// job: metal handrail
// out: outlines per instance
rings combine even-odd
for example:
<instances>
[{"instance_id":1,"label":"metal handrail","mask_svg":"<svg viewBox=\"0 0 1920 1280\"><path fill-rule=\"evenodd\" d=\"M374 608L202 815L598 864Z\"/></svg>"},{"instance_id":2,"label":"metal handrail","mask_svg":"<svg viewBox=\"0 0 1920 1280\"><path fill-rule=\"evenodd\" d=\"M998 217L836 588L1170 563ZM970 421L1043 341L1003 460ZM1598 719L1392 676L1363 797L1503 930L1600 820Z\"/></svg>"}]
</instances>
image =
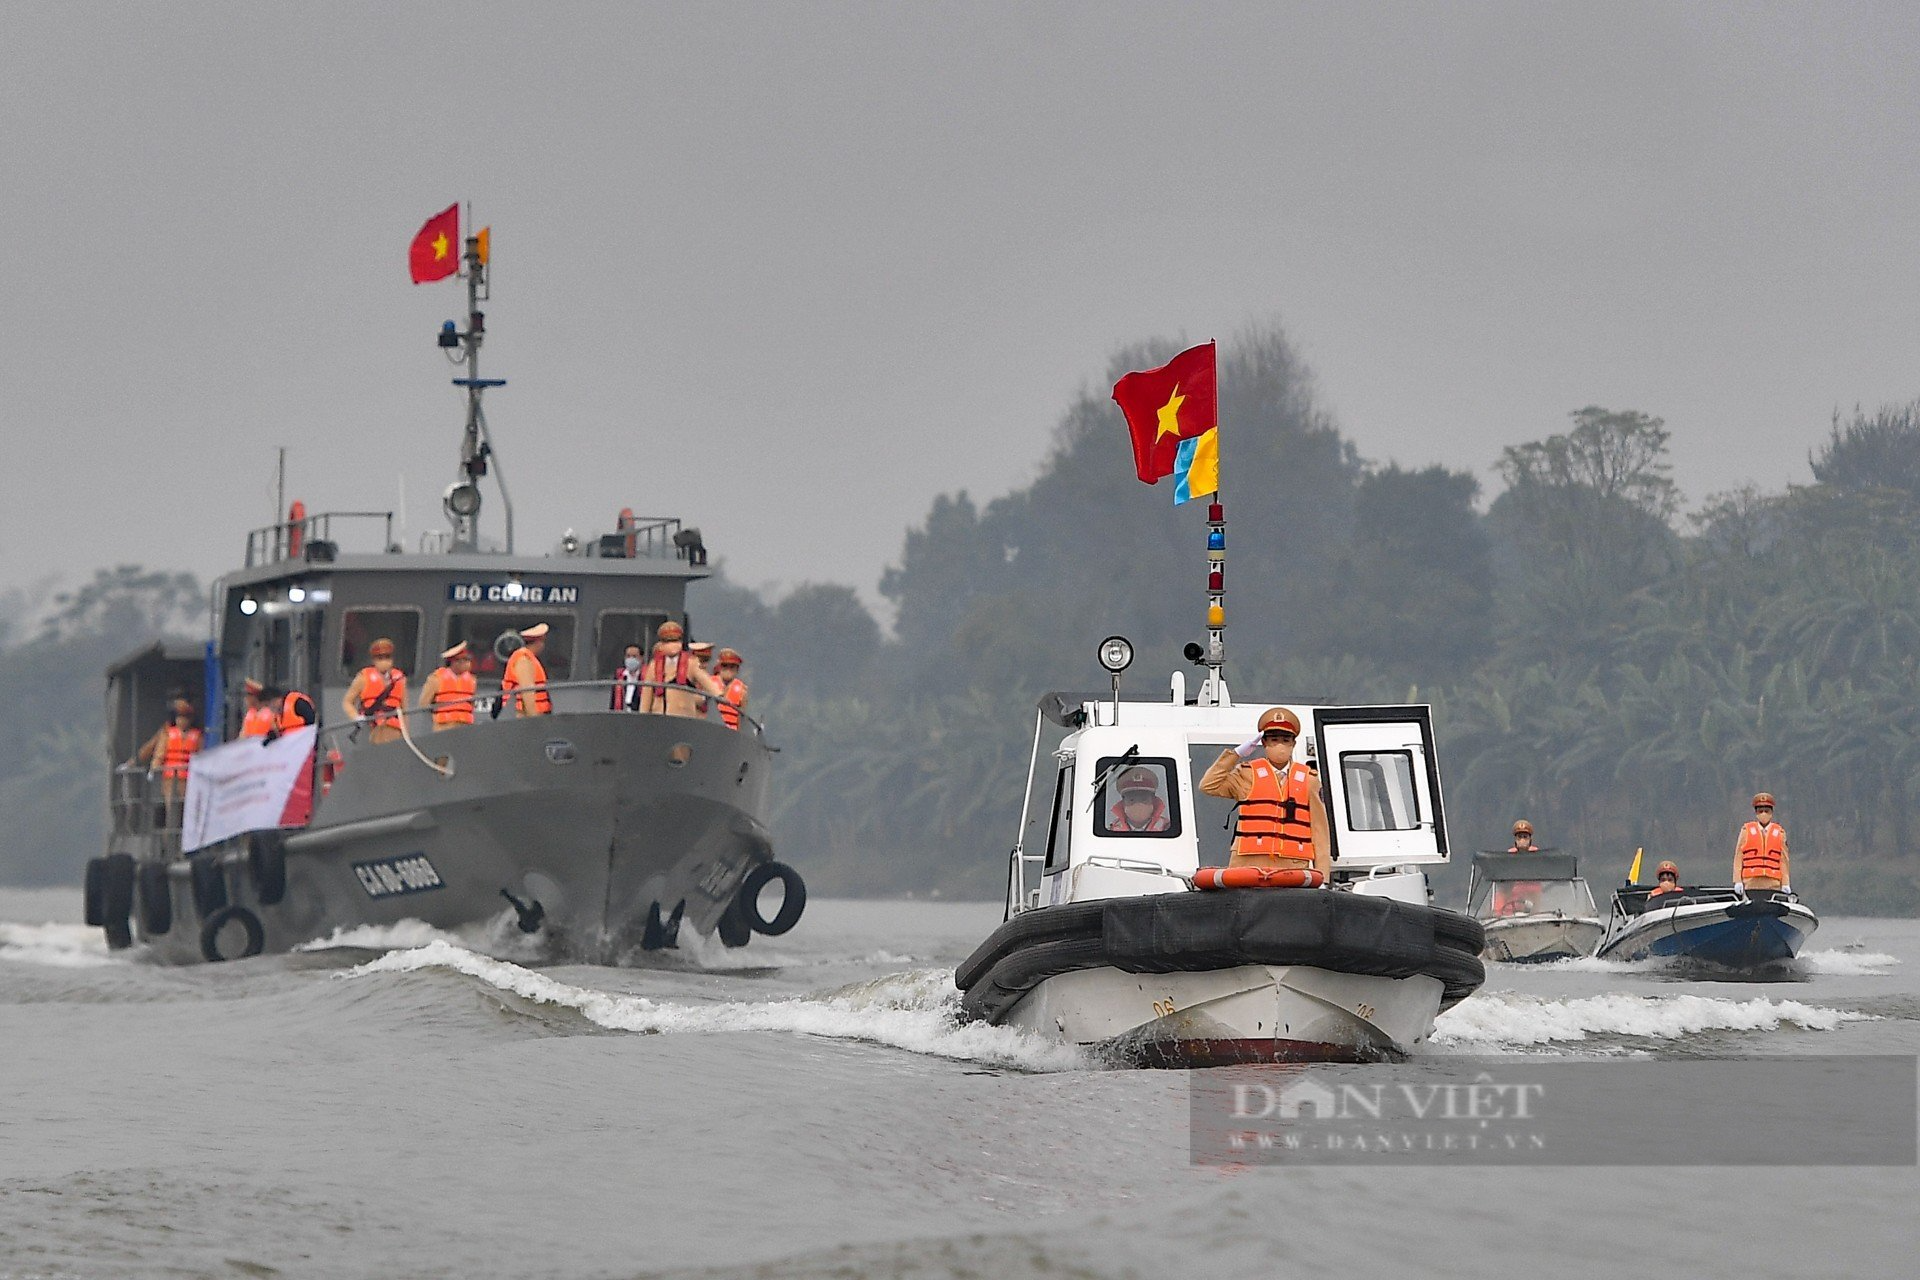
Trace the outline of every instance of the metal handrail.
<instances>
[{"instance_id":1,"label":"metal handrail","mask_svg":"<svg viewBox=\"0 0 1920 1280\"><path fill-rule=\"evenodd\" d=\"M393 546L393 511L341 511L316 513L297 521L285 521L254 529L247 534L246 567L293 559L292 548L295 530L299 530L301 546L306 547L318 542L332 542L332 520L380 520L385 523L381 552Z\"/></svg>"},{"instance_id":2,"label":"metal handrail","mask_svg":"<svg viewBox=\"0 0 1920 1280\"><path fill-rule=\"evenodd\" d=\"M475 720L472 727L479 727L496 719L509 718L509 712L503 709L499 717L491 715L492 704L497 700L517 697L521 692L588 690L602 690L610 696L615 687L635 686L666 691L689 692L687 686L651 681L594 680L553 682L514 690L513 694L474 695ZM319 740L330 745L357 743L361 730L371 723L367 720L357 720L325 726L320 730ZM424 723L430 730L434 707L416 707L403 708L394 715L407 717L409 730ZM703 716L678 718L720 720L719 707L722 700L702 691L692 690L692 696L705 699L709 705ZM603 707L590 711L556 711L545 717L599 714L621 715L634 713ZM764 741L765 725L742 710L741 721L752 726L755 737ZM516 711L510 718L521 718Z\"/></svg>"}]
</instances>

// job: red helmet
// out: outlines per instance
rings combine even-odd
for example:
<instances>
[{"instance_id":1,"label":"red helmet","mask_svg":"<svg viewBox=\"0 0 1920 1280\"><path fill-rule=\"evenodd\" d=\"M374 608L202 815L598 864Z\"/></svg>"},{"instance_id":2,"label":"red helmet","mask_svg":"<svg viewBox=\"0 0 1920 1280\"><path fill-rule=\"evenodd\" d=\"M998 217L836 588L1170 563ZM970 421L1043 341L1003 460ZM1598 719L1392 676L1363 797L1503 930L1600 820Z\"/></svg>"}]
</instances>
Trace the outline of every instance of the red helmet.
<instances>
[{"instance_id":1,"label":"red helmet","mask_svg":"<svg viewBox=\"0 0 1920 1280\"><path fill-rule=\"evenodd\" d=\"M1516 836L1524 834L1529 836L1533 835L1534 829L1529 821L1523 819L1515 822L1512 828L1512 833Z\"/></svg>"},{"instance_id":2,"label":"red helmet","mask_svg":"<svg viewBox=\"0 0 1920 1280\"><path fill-rule=\"evenodd\" d=\"M1157 797L1160 785L1159 778L1154 770L1144 767L1135 767L1122 775L1119 781L1118 788L1123 797L1129 795L1143 792Z\"/></svg>"},{"instance_id":3,"label":"red helmet","mask_svg":"<svg viewBox=\"0 0 1920 1280\"><path fill-rule=\"evenodd\" d=\"M736 650L730 647L722 647L718 652L716 659L716 665L722 666L729 665L739 666L743 661L742 655Z\"/></svg>"},{"instance_id":4,"label":"red helmet","mask_svg":"<svg viewBox=\"0 0 1920 1280\"><path fill-rule=\"evenodd\" d=\"M1679 870L1676 863L1669 860L1662 860L1656 868L1656 880L1662 874L1672 874L1677 880L1679 876Z\"/></svg>"},{"instance_id":5,"label":"red helmet","mask_svg":"<svg viewBox=\"0 0 1920 1280\"><path fill-rule=\"evenodd\" d=\"M382 637L374 640L368 650L370 657L392 657L395 652L394 642L388 638Z\"/></svg>"},{"instance_id":6,"label":"red helmet","mask_svg":"<svg viewBox=\"0 0 1920 1280\"><path fill-rule=\"evenodd\" d=\"M668 620L660 625L656 632L656 638L663 641L674 641L681 640L684 635L684 630L679 622Z\"/></svg>"},{"instance_id":7,"label":"red helmet","mask_svg":"<svg viewBox=\"0 0 1920 1280\"><path fill-rule=\"evenodd\" d=\"M1761 792L1754 795L1752 803L1752 807L1757 810L1762 808L1771 809L1775 807L1774 795L1767 792Z\"/></svg>"}]
</instances>

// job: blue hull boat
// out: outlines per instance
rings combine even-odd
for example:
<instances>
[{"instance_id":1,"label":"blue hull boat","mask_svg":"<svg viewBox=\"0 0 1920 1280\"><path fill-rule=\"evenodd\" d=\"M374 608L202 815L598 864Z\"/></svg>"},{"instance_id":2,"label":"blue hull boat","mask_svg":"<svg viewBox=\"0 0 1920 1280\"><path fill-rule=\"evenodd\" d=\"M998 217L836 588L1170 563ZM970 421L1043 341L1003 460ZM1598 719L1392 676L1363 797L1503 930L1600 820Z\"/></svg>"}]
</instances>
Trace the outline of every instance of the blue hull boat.
<instances>
[{"instance_id":1,"label":"blue hull boat","mask_svg":"<svg viewBox=\"0 0 1920 1280\"><path fill-rule=\"evenodd\" d=\"M1649 897L1646 890L1628 889L1616 894L1608 929L1596 953L1597 957L1630 961L1656 957L1687 959L1731 970L1753 969L1792 960L1819 925L1817 914L1789 894L1758 892L1750 896L1731 889L1691 889L1663 897Z\"/></svg>"}]
</instances>

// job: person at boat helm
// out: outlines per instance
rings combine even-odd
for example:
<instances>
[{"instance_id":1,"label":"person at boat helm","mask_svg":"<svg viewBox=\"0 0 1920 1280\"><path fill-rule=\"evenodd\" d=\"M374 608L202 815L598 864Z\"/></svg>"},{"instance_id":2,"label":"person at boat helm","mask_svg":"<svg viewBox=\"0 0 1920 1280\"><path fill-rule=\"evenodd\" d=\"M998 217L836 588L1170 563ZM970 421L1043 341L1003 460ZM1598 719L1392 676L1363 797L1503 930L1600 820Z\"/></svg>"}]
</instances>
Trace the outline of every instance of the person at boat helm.
<instances>
[{"instance_id":1,"label":"person at boat helm","mask_svg":"<svg viewBox=\"0 0 1920 1280\"><path fill-rule=\"evenodd\" d=\"M1169 829L1169 812L1160 794L1159 777L1153 769L1138 765L1122 774L1117 783L1120 798L1109 813L1108 828L1112 834L1163 832Z\"/></svg>"},{"instance_id":2,"label":"person at boat helm","mask_svg":"<svg viewBox=\"0 0 1920 1280\"><path fill-rule=\"evenodd\" d=\"M287 690L283 696L277 688L268 685L263 699L269 707L278 704L275 726L264 736L266 741L271 742L284 733L317 723L317 712L311 700L303 693L297 690Z\"/></svg>"},{"instance_id":3,"label":"person at boat helm","mask_svg":"<svg viewBox=\"0 0 1920 1280\"><path fill-rule=\"evenodd\" d=\"M612 674L611 709L618 711L639 711L641 688L641 670L644 664L643 647L636 642L625 647L621 668Z\"/></svg>"},{"instance_id":4,"label":"person at boat helm","mask_svg":"<svg viewBox=\"0 0 1920 1280\"><path fill-rule=\"evenodd\" d=\"M542 622L521 630L518 634L523 642L508 659L502 682L502 700L512 700L516 714L521 716L548 715L552 714L552 702L548 686L547 674L540 660L550 629L549 624Z\"/></svg>"},{"instance_id":5,"label":"person at boat helm","mask_svg":"<svg viewBox=\"0 0 1920 1280\"><path fill-rule=\"evenodd\" d=\"M265 703L265 685L261 682L248 676L243 683L243 692L245 709L238 737L266 737L277 725L278 717L274 709Z\"/></svg>"},{"instance_id":6,"label":"person at boat helm","mask_svg":"<svg viewBox=\"0 0 1920 1280\"><path fill-rule=\"evenodd\" d=\"M1681 892L1678 865L1669 860L1663 860L1658 865L1656 871L1656 886L1648 895L1649 899L1668 894Z\"/></svg>"},{"instance_id":7,"label":"person at boat helm","mask_svg":"<svg viewBox=\"0 0 1920 1280\"><path fill-rule=\"evenodd\" d=\"M1734 883L1744 889L1790 891L1787 838L1783 827L1774 820L1774 796L1767 792L1759 792L1753 798L1754 820L1744 823L1737 839Z\"/></svg>"},{"instance_id":8,"label":"person at boat helm","mask_svg":"<svg viewBox=\"0 0 1920 1280\"><path fill-rule=\"evenodd\" d=\"M159 769L162 777L162 801L170 807L178 795L183 795L190 766L190 758L202 748L204 737L202 730L195 725L194 706L184 698L176 698L171 705L170 719L137 752L127 764L146 763Z\"/></svg>"},{"instance_id":9,"label":"person at boat helm","mask_svg":"<svg viewBox=\"0 0 1920 1280\"><path fill-rule=\"evenodd\" d=\"M649 685L642 690L640 712L692 717L700 715L699 691L717 699L723 695L722 687L701 667L684 647L684 628L677 622L668 619L657 630L653 653L643 668L643 678Z\"/></svg>"},{"instance_id":10,"label":"person at boat helm","mask_svg":"<svg viewBox=\"0 0 1920 1280\"><path fill-rule=\"evenodd\" d=\"M1257 736L1235 749L1227 748L1202 777L1199 788L1206 794L1239 801L1230 865L1270 868L1315 868L1331 879L1327 820L1315 774L1303 763L1294 761L1293 754L1300 731L1299 717L1285 707L1271 707L1257 718Z\"/></svg>"},{"instance_id":11,"label":"person at boat helm","mask_svg":"<svg viewBox=\"0 0 1920 1280\"><path fill-rule=\"evenodd\" d=\"M465 640L442 652L443 665L431 673L423 685L418 704L422 708L431 708L433 728L436 732L473 723L476 685L471 651Z\"/></svg>"},{"instance_id":12,"label":"person at boat helm","mask_svg":"<svg viewBox=\"0 0 1920 1280\"><path fill-rule=\"evenodd\" d=\"M718 653L714 678L723 691L720 707L721 718L730 729L739 730L741 717L748 702L749 687L739 676L743 660L742 655L732 647L722 647Z\"/></svg>"},{"instance_id":13,"label":"person at boat helm","mask_svg":"<svg viewBox=\"0 0 1920 1280\"><path fill-rule=\"evenodd\" d=\"M342 706L347 715L355 720L371 723L369 739L374 744L390 742L402 737L401 718L405 713L406 693L406 676L395 665L395 644L389 637L374 639L368 650L370 664L357 673L343 697Z\"/></svg>"},{"instance_id":14,"label":"person at boat helm","mask_svg":"<svg viewBox=\"0 0 1920 1280\"><path fill-rule=\"evenodd\" d=\"M1512 843L1507 853L1528 853L1537 852L1533 839L1533 829L1529 821L1523 819L1515 822L1512 828Z\"/></svg>"}]
</instances>

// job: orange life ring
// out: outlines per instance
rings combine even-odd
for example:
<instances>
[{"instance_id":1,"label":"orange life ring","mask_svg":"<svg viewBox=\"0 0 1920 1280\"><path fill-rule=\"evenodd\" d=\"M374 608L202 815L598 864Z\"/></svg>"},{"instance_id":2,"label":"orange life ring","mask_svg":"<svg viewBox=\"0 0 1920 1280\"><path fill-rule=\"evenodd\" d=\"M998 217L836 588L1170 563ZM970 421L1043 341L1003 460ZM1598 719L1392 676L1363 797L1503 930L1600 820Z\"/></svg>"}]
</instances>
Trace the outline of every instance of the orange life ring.
<instances>
[{"instance_id":1,"label":"orange life ring","mask_svg":"<svg viewBox=\"0 0 1920 1280\"><path fill-rule=\"evenodd\" d=\"M1198 869L1191 880L1195 888L1204 890L1242 888L1318 888L1324 883L1324 875L1316 868L1268 868L1249 866L1207 867Z\"/></svg>"}]
</instances>

